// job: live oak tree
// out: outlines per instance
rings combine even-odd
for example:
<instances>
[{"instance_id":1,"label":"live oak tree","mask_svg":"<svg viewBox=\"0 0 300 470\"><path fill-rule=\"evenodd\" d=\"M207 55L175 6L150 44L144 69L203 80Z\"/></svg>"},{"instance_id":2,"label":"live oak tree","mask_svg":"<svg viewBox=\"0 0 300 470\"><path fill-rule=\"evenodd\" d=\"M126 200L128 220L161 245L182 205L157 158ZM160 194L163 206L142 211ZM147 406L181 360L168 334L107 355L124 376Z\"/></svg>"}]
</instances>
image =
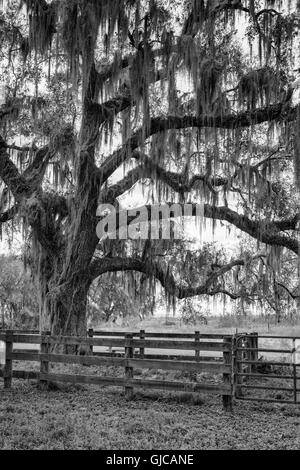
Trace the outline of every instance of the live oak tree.
<instances>
[{"instance_id":1,"label":"live oak tree","mask_svg":"<svg viewBox=\"0 0 300 470\"><path fill-rule=\"evenodd\" d=\"M245 295L236 271L260 260L260 276L267 267L276 271L276 264L288 253L299 256L299 201L297 197L300 181L299 107L294 97L295 71L299 66L297 35L299 24L298 2L289 1L289 9L279 1L175 0L25 0L11 3L0 17L1 71L6 93L0 111L0 177L2 181L0 220L2 224L22 224L24 234L30 242L32 270L38 282L43 323L50 320L52 332L59 334L85 334L88 291L93 281L106 273L119 272L132 279L132 286L138 281L144 292L154 292L157 279L172 299L221 294L237 298ZM159 241L99 240L96 233L98 204L113 204L118 212L122 196L139 184L141 191L147 181L152 181L156 202L193 204L192 216L196 216L196 204L202 204L201 226L211 219L213 230L218 222L226 223L257 241L255 252L229 260L221 259L206 265L203 279L181 279L181 270L167 263ZM172 248L172 240L163 245L163 250ZM236 35L244 37L241 48ZM229 275L230 283L223 284Z\"/></svg>"}]
</instances>

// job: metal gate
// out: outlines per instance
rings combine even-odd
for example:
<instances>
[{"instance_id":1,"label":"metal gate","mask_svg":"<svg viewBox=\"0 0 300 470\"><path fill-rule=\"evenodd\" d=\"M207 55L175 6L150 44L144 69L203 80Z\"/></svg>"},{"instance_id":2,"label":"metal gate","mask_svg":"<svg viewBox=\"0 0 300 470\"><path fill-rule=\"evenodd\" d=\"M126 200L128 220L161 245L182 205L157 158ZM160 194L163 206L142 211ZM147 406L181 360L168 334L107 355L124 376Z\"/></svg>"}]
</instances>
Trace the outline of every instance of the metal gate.
<instances>
[{"instance_id":1,"label":"metal gate","mask_svg":"<svg viewBox=\"0 0 300 470\"><path fill-rule=\"evenodd\" d=\"M239 400L246 400L264 402L273 402L295 404L300 404L300 337L282 336L265 336L254 333L248 334L235 335L233 343L233 385L235 398Z\"/></svg>"}]
</instances>

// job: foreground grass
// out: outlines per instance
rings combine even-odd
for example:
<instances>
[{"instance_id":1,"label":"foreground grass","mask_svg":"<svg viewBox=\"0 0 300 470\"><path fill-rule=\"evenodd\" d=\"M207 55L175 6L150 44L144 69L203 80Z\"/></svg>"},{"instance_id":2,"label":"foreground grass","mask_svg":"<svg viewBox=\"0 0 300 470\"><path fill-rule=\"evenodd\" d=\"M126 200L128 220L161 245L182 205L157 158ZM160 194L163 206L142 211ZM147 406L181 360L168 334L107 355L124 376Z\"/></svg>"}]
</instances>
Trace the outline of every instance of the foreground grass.
<instances>
[{"instance_id":1,"label":"foreground grass","mask_svg":"<svg viewBox=\"0 0 300 470\"><path fill-rule=\"evenodd\" d=\"M137 393L133 400L127 401L120 389L89 386L64 387L58 390L41 391L32 383L15 380L11 390L4 390L0 384L0 449L107 449L112 450L137 449L253 449L300 449L300 407L276 404L263 404L239 402L235 405L233 414L223 412L221 398L205 395L191 399L189 395L158 392L152 393Z\"/></svg>"}]
</instances>

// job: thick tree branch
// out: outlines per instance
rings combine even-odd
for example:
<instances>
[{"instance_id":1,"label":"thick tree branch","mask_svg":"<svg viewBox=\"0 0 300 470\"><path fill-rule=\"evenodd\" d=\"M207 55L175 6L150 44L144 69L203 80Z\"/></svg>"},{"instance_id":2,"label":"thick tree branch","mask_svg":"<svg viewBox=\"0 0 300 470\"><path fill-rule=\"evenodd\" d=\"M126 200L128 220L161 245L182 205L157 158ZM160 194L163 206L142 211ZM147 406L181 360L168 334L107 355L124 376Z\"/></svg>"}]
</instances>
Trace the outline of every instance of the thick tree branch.
<instances>
[{"instance_id":1,"label":"thick tree branch","mask_svg":"<svg viewBox=\"0 0 300 470\"><path fill-rule=\"evenodd\" d=\"M66 216L67 212L66 202L63 197L57 196L53 202L50 213L50 207L47 195L42 192L41 185L49 160L52 154L47 146L37 150L35 157L33 161L21 175L17 168L10 158L6 150L8 146L1 137L0 144L0 176L13 196L16 202L14 206L0 215L0 222L4 223L12 219L17 213L21 204L25 208L27 220L36 234L41 245L48 251L53 254L58 248L57 234L55 231L54 217L58 214ZM28 208L26 203L34 193L36 197L31 202ZM56 203L60 211L54 209Z\"/></svg>"},{"instance_id":2,"label":"thick tree branch","mask_svg":"<svg viewBox=\"0 0 300 470\"><path fill-rule=\"evenodd\" d=\"M131 157L141 159L141 164L137 167L129 171L123 179L117 183L107 188L102 195L101 200L106 203L114 204L116 199L117 198L132 188L134 184L144 178L151 178L158 179L180 194L190 193L197 183L201 182L207 186L213 193L214 191L213 187L223 186L229 184L229 179L222 177L213 177L205 175L195 175L190 179L184 174L180 174L166 170L146 156L135 151Z\"/></svg>"},{"instance_id":3,"label":"thick tree branch","mask_svg":"<svg viewBox=\"0 0 300 470\"><path fill-rule=\"evenodd\" d=\"M17 107L14 105L10 105L4 108L0 109L0 121L8 116L12 116L18 111L18 107Z\"/></svg>"},{"instance_id":4,"label":"thick tree branch","mask_svg":"<svg viewBox=\"0 0 300 470\"><path fill-rule=\"evenodd\" d=\"M119 113L135 105L135 102L130 92L130 89L128 88L125 93L120 94L102 103L94 103L94 108L98 115L97 119L100 123L100 125L110 120ZM161 80L165 77L162 71L158 71L155 75L153 79L153 83L157 81Z\"/></svg>"},{"instance_id":5,"label":"thick tree branch","mask_svg":"<svg viewBox=\"0 0 300 470\"><path fill-rule=\"evenodd\" d=\"M225 206L221 207L215 206L208 204L204 204L204 217L227 222L261 242L273 246L281 246L289 249L297 254L299 253L299 243L297 239L288 236L279 232L279 228L286 227L290 230L296 230L298 216L291 220L287 221L285 226L283 221L270 222L269 220L254 221L250 219L246 216L238 213ZM167 218L172 218L178 216L172 209L173 203L163 204L169 206L169 211L159 211L159 220L163 220ZM147 209L147 218L143 219L143 222L151 222L151 217L152 205L135 208L136 214L139 212L144 214ZM199 213L199 209L198 204L192 204L189 215L193 217L197 217ZM137 216L127 214L127 224L133 223ZM116 215L117 220L116 227L117 231L120 228L119 223L120 218L118 212Z\"/></svg>"},{"instance_id":6,"label":"thick tree branch","mask_svg":"<svg viewBox=\"0 0 300 470\"><path fill-rule=\"evenodd\" d=\"M300 298L300 295L298 294L293 293L289 288L282 283L280 282L276 282L277 286L278 286L284 289L293 300L295 300L299 298Z\"/></svg>"},{"instance_id":7,"label":"thick tree branch","mask_svg":"<svg viewBox=\"0 0 300 470\"><path fill-rule=\"evenodd\" d=\"M185 117L170 116L166 118L152 118L148 130L140 129L129 139L125 146L116 151L107 158L99 168L98 176L101 184L105 182L124 161L131 157L132 152L136 149L148 138L155 134L173 129L196 128L203 128L207 127L212 128L234 129L247 127L279 119L284 119L287 121L295 120L297 108L292 108L285 103L278 103L267 107L256 109L252 111L226 115L212 116L203 115L198 117L194 116L183 116Z\"/></svg>"},{"instance_id":8,"label":"thick tree branch","mask_svg":"<svg viewBox=\"0 0 300 470\"><path fill-rule=\"evenodd\" d=\"M132 105L132 98L130 94L123 94L115 97L101 104L95 103L95 110L97 111L100 124L102 124L124 110Z\"/></svg>"},{"instance_id":9,"label":"thick tree branch","mask_svg":"<svg viewBox=\"0 0 300 470\"><path fill-rule=\"evenodd\" d=\"M89 271L89 276L92 281L101 275L108 272L129 271L135 271L140 272L149 277L157 279L170 295L173 295L179 299L182 299L199 295L215 295L219 293L230 295L223 287L215 286L217 280L237 266L244 266L247 262L243 259L234 260L227 264L221 267L210 275L204 283L195 287L178 285L174 277L169 270L165 271L165 269L156 262L147 259L147 261L137 258L121 258L117 257L113 258L95 259L91 264ZM230 294L231 297L239 298L234 294ZM254 259L263 255L257 255Z\"/></svg>"},{"instance_id":10,"label":"thick tree branch","mask_svg":"<svg viewBox=\"0 0 300 470\"><path fill-rule=\"evenodd\" d=\"M102 89L104 83L113 78L117 70L121 71L126 69L134 62L136 58L136 54L129 54L122 58L118 63L114 62L107 66L101 68L101 70L97 71L97 85L98 91ZM165 54L165 49L155 49L152 51L154 57L159 57ZM158 71L155 75L155 81L160 80L163 74L163 71ZM172 52L176 52L177 48L175 45L172 49Z\"/></svg>"},{"instance_id":11,"label":"thick tree branch","mask_svg":"<svg viewBox=\"0 0 300 470\"><path fill-rule=\"evenodd\" d=\"M44 178L45 173L47 169L49 162L53 155L50 149L49 145L37 150L34 160L32 162L24 172L23 175L30 182L32 189L36 189L40 188Z\"/></svg>"},{"instance_id":12,"label":"thick tree branch","mask_svg":"<svg viewBox=\"0 0 300 470\"><path fill-rule=\"evenodd\" d=\"M204 216L217 220L226 221L255 238L267 244L274 245L285 246L298 254L299 246L298 241L283 234L277 232L288 231L293 231L297 230L300 219L300 212L288 219L277 221L254 221L243 215L239 214L227 207L218 207L205 204L204 211ZM154 174L155 178L159 178L175 191L181 193L188 192L193 188L198 180L211 185L223 185L229 182L226 178L208 178L204 175L195 175L190 181L186 181L183 176L175 173L166 171L143 154L139 152L134 152L133 156L142 160L145 166L138 167L130 171L123 180L107 189L103 196L102 201L111 204L115 204L117 198L132 187L136 182L143 178L149 178ZM148 209L149 219L150 220L151 205ZM196 214L196 208L193 213ZM130 222L135 218L133 216Z\"/></svg>"},{"instance_id":13,"label":"thick tree branch","mask_svg":"<svg viewBox=\"0 0 300 470\"><path fill-rule=\"evenodd\" d=\"M16 201L20 201L23 197L29 194L31 189L29 184L27 180L19 172L17 168L10 158L6 150L7 146L0 135L0 177L4 182L13 195Z\"/></svg>"},{"instance_id":14,"label":"thick tree branch","mask_svg":"<svg viewBox=\"0 0 300 470\"><path fill-rule=\"evenodd\" d=\"M299 245L298 241L283 234L278 233L279 229L283 230L284 225L286 230L297 230L296 216L293 220L286 221L286 226L283 221L277 221L271 222L267 220L255 221L251 220L247 216L239 214L227 207L216 207L206 204L204 205L204 213L205 217L214 218L212 219L226 221L252 236L254 238L266 244L273 245L283 246L293 251L298 254L299 250Z\"/></svg>"},{"instance_id":15,"label":"thick tree branch","mask_svg":"<svg viewBox=\"0 0 300 470\"><path fill-rule=\"evenodd\" d=\"M101 201L106 203L115 204L115 200L124 193L129 190L140 180L144 178L152 178L157 179L169 186L172 189L183 196L188 193L200 182L206 186L212 193L216 193L214 188L224 186L230 191L239 192L243 199L241 191L239 189L232 186L233 181L239 175L237 169L231 177L212 176L204 174L194 175L190 180L185 172L181 174L166 170L142 152L135 150L130 156L141 164L128 172L126 176L115 184L103 191ZM249 167L249 171L251 170L256 173L257 178L262 180L266 184L269 191L278 192L278 188L276 184L272 183L268 180L259 171L257 165ZM279 230L295 230L295 223L300 220L300 213L289 220L276 223ZM243 165L236 162L233 164L242 169Z\"/></svg>"},{"instance_id":16,"label":"thick tree branch","mask_svg":"<svg viewBox=\"0 0 300 470\"><path fill-rule=\"evenodd\" d=\"M196 36L200 29L203 23L214 16L215 16L223 11L230 10L235 10L242 11L249 14L250 12L249 8L243 6L242 2L234 1L220 1L219 4L215 5L215 2L208 2L207 6L198 15L193 8L184 24L182 34L187 35Z\"/></svg>"},{"instance_id":17,"label":"thick tree branch","mask_svg":"<svg viewBox=\"0 0 300 470\"><path fill-rule=\"evenodd\" d=\"M300 212L294 216L288 219L287 219L280 221L274 221L273 223L276 228L280 231L293 231L298 229L298 227L300 220Z\"/></svg>"},{"instance_id":18,"label":"thick tree branch","mask_svg":"<svg viewBox=\"0 0 300 470\"><path fill-rule=\"evenodd\" d=\"M5 223L13 219L16 215L18 211L18 206L16 203L15 205L6 211L2 213L0 213L0 224L3 223Z\"/></svg>"}]
</instances>

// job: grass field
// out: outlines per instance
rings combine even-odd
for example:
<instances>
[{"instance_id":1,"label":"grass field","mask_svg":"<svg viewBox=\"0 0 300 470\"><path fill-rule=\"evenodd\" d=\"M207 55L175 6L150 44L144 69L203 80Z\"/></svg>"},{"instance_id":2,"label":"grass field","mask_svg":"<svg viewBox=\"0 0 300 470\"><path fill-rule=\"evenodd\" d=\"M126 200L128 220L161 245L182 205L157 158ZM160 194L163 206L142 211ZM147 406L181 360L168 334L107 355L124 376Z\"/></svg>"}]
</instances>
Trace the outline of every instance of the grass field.
<instances>
[{"instance_id":1,"label":"grass field","mask_svg":"<svg viewBox=\"0 0 300 470\"><path fill-rule=\"evenodd\" d=\"M13 380L12 390L4 390L0 380L0 449L107 449L111 450L166 449L248 449L252 450L265 449L269 450L300 449L300 406L281 404L267 404L240 401L235 403L233 414L223 411L221 397L207 394L195 395L180 393L154 392L142 391L136 392L132 400L127 400L121 388L88 386L59 386L49 391L41 391L33 381ZM199 325L188 327L176 325L159 325L157 319L152 319L137 325L127 325L125 330L145 329L149 331L192 331L199 330L204 333L233 333L236 329L235 325L223 325L220 319L213 319L207 326ZM277 335L289 335L300 336L300 325L269 326L252 319L240 326L239 331L254 331ZM218 381L221 377L205 375L200 377L192 377L191 373L135 370L135 375L153 379ZM116 368L99 369L92 367L84 368L80 366L54 366L72 368L71 372L75 373L116 375L124 373ZM22 368L38 368L38 363L30 364L22 364ZM115 327L117 331L123 328Z\"/></svg>"},{"instance_id":2,"label":"grass field","mask_svg":"<svg viewBox=\"0 0 300 470\"><path fill-rule=\"evenodd\" d=\"M154 317L140 321L134 318L127 321L125 326L120 326L113 324L103 324L93 325L94 330L138 331L142 329L153 332L190 332L199 331L202 333L225 333L230 334L246 332L258 332L262 334L279 335L291 335L300 336L300 318L292 323L289 321L283 321L279 324L275 323L274 319L269 321L258 316L250 316L246 317L240 316L217 316L208 318L208 325L201 324L189 325L185 325L176 317L168 317L168 325L165 317Z\"/></svg>"},{"instance_id":3,"label":"grass field","mask_svg":"<svg viewBox=\"0 0 300 470\"><path fill-rule=\"evenodd\" d=\"M240 402L235 405L233 414L223 412L220 397L203 396L191 399L190 395L179 394L175 395L161 392L136 394L133 400L127 401L120 389L76 386L48 392L39 391L35 385L16 380L13 389L6 391L1 390L0 411L0 449L129 449L133 450L146 449L200 449L300 449L300 409L289 405L260 404Z\"/></svg>"}]
</instances>

